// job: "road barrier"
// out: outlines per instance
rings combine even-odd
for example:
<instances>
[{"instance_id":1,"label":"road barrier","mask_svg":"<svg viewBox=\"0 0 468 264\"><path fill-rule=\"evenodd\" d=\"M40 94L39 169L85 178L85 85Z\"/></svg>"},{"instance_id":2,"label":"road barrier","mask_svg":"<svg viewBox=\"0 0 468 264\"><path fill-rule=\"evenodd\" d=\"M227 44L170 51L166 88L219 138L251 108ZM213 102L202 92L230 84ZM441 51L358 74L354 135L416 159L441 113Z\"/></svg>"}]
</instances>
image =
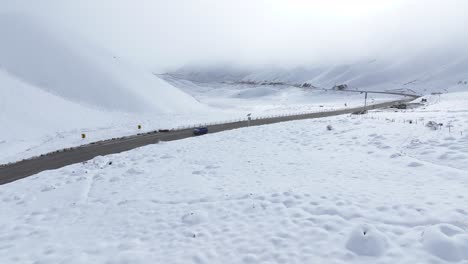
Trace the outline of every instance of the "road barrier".
<instances>
[{"instance_id":1,"label":"road barrier","mask_svg":"<svg viewBox=\"0 0 468 264\"><path fill-rule=\"evenodd\" d=\"M403 99L395 101L378 103L364 107L346 107L341 109L331 108L324 109L320 107L319 111L307 111L282 114L251 117L250 121L248 117L222 121L214 122L199 123L190 125L179 126L173 130L194 129L198 127L206 127L218 125L223 125L232 123L245 122L247 123L262 120L274 119L278 119L292 117L312 115L323 113L330 113L338 111L342 111L345 113L349 113L358 110L372 110L380 107L380 105L393 104L406 103L415 99L420 96L408 95L404 95L412 99ZM403 94L398 94L401 96Z\"/></svg>"}]
</instances>

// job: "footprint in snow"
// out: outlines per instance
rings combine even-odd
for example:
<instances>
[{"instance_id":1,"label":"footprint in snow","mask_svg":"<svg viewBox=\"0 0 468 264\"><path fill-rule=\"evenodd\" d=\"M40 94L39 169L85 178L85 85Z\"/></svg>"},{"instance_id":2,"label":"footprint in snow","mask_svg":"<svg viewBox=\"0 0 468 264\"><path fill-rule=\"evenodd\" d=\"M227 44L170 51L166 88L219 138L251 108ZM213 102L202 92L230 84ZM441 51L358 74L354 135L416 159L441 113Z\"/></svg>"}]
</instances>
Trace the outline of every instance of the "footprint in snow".
<instances>
[{"instance_id":1,"label":"footprint in snow","mask_svg":"<svg viewBox=\"0 0 468 264\"><path fill-rule=\"evenodd\" d=\"M42 186L41 192L47 192L57 189L53 186L44 186L43 188Z\"/></svg>"},{"instance_id":2,"label":"footprint in snow","mask_svg":"<svg viewBox=\"0 0 468 264\"><path fill-rule=\"evenodd\" d=\"M202 211L198 211L194 212L191 212L183 216L182 217L181 219L184 224L189 225L196 225L200 224L204 222L208 219L208 217L206 213Z\"/></svg>"},{"instance_id":3,"label":"footprint in snow","mask_svg":"<svg viewBox=\"0 0 468 264\"><path fill-rule=\"evenodd\" d=\"M174 156L167 154L164 155L159 158L162 159L173 159L174 157Z\"/></svg>"},{"instance_id":4,"label":"footprint in snow","mask_svg":"<svg viewBox=\"0 0 468 264\"><path fill-rule=\"evenodd\" d=\"M130 175L139 175L144 174L144 170L137 168L131 168L125 172L127 173L125 174Z\"/></svg>"},{"instance_id":5,"label":"footprint in snow","mask_svg":"<svg viewBox=\"0 0 468 264\"><path fill-rule=\"evenodd\" d=\"M421 167L424 165L422 163L416 162L412 162L408 164L408 167L414 167L412 168L417 167Z\"/></svg>"},{"instance_id":6,"label":"footprint in snow","mask_svg":"<svg viewBox=\"0 0 468 264\"><path fill-rule=\"evenodd\" d=\"M213 165L209 165L204 167L206 168L204 169L212 170L220 168L220 166Z\"/></svg>"},{"instance_id":7,"label":"footprint in snow","mask_svg":"<svg viewBox=\"0 0 468 264\"><path fill-rule=\"evenodd\" d=\"M116 176L115 176L111 178L110 178L109 182L112 182L110 183L115 182L121 181L120 180L120 178Z\"/></svg>"}]
</instances>

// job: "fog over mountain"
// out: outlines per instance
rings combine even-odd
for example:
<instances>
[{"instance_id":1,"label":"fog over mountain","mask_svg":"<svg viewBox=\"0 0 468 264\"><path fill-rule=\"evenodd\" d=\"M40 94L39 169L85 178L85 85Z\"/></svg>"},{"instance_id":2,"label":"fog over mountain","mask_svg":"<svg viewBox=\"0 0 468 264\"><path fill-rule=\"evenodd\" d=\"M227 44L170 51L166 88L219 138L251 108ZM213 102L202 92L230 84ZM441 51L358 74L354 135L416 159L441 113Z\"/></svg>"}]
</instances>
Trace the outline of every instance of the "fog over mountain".
<instances>
[{"instance_id":1,"label":"fog over mountain","mask_svg":"<svg viewBox=\"0 0 468 264\"><path fill-rule=\"evenodd\" d=\"M468 39L468 17L465 13L468 8L468 2L463 0L415 0L377 1L363 0L353 1L327 0L242 0L236 1L202 0L198 1L188 0L143 0L137 1L115 0L92 0L70 1L51 0L37 1L13 0L1 0L2 13L25 13L42 19L52 27L59 27L66 31L74 31L119 55L126 57L160 72L176 69L185 65L209 65L219 63L256 67L267 65L294 67L302 65L322 65L354 63L358 61L376 59L390 61L416 57L420 60L428 57L459 57L467 55Z\"/></svg>"}]
</instances>

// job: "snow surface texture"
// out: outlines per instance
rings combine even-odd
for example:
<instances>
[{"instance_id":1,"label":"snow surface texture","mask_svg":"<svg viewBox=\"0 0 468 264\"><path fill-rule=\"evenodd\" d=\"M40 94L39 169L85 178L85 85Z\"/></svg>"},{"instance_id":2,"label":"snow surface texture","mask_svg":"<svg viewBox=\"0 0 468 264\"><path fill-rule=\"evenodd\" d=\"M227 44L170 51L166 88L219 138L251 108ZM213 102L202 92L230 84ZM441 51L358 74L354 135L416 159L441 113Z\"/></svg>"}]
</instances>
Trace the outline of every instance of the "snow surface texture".
<instances>
[{"instance_id":1,"label":"snow surface texture","mask_svg":"<svg viewBox=\"0 0 468 264\"><path fill-rule=\"evenodd\" d=\"M398 112L380 111L364 116L344 116L314 120L287 122L273 125L240 129L206 136L149 146L125 153L97 158L89 162L43 173L0 187L0 263L201 263L468 263L468 148L468 93L427 97L429 103L423 108ZM446 126L435 131L424 125L429 121L453 125L450 132Z\"/></svg>"}]
</instances>

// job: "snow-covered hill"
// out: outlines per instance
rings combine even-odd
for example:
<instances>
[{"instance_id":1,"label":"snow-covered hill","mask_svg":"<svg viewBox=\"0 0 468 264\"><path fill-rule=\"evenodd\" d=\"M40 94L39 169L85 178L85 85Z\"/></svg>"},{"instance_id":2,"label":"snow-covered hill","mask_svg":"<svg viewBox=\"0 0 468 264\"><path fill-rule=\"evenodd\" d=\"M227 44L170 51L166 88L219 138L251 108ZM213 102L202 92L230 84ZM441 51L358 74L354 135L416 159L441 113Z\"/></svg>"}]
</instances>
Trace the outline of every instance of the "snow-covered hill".
<instances>
[{"instance_id":1,"label":"snow-covered hill","mask_svg":"<svg viewBox=\"0 0 468 264\"><path fill-rule=\"evenodd\" d=\"M55 95L21 81L3 71L0 71L0 81L1 85L0 100L0 122L2 126L1 134L2 140L11 139L19 135L26 137L34 135L39 135L53 131L59 131L65 128L78 128L84 124L91 126L98 126L107 119L112 119L112 113L89 108L61 97Z\"/></svg>"},{"instance_id":2,"label":"snow-covered hill","mask_svg":"<svg viewBox=\"0 0 468 264\"><path fill-rule=\"evenodd\" d=\"M42 90L81 104L107 110L112 110L134 112L146 112L150 111L163 112L188 112L200 106L194 99L168 84L147 71L135 67L119 58L89 44L71 33L65 33L60 29L53 28L29 17L17 15L1 15L0 20L0 34L3 38L0 42L0 69L7 72L23 82Z\"/></svg>"}]
</instances>

